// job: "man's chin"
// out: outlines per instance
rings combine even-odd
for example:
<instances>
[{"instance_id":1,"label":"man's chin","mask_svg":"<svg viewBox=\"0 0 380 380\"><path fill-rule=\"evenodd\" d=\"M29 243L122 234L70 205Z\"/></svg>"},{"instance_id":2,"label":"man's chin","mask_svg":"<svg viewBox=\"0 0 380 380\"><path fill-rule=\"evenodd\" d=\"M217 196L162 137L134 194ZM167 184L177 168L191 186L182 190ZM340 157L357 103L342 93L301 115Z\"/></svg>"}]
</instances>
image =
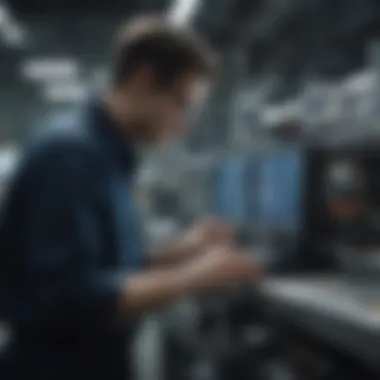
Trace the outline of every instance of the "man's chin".
<instances>
[{"instance_id":1,"label":"man's chin","mask_svg":"<svg viewBox=\"0 0 380 380\"><path fill-rule=\"evenodd\" d=\"M164 133L157 136L153 139L153 143L157 146L163 146L165 145L179 140L181 136L171 133Z\"/></svg>"},{"instance_id":2,"label":"man's chin","mask_svg":"<svg viewBox=\"0 0 380 380\"><path fill-rule=\"evenodd\" d=\"M149 146L156 148L158 147L158 148L163 146L171 140L166 137L167 136L145 136L142 142Z\"/></svg>"},{"instance_id":3,"label":"man's chin","mask_svg":"<svg viewBox=\"0 0 380 380\"><path fill-rule=\"evenodd\" d=\"M162 147L166 145L171 143L171 142L175 140L172 138L168 138L167 136L163 136L154 140L153 144L157 147Z\"/></svg>"},{"instance_id":4,"label":"man's chin","mask_svg":"<svg viewBox=\"0 0 380 380\"><path fill-rule=\"evenodd\" d=\"M182 137L180 133L176 133L172 131L169 131L161 129L161 130L154 133L146 134L145 137L145 142L150 145L157 147L161 147L167 144L178 140Z\"/></svg>"}]
</instances>

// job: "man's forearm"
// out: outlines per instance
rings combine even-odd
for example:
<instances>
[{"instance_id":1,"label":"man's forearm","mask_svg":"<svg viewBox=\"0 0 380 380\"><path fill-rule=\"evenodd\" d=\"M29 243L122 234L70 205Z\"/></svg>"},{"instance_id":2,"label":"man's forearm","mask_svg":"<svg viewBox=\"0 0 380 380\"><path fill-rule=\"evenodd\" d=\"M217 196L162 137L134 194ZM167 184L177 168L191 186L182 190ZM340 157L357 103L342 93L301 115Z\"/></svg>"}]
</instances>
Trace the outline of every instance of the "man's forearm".
<instances>
[{"instance_id":1,"label":"man's forearm","mask_svg":"<svg viewBox=\"0 0 380 380\"><path fill-rule=\"evenodd\" d=\"M194 248L190 246L187 242L179 240L178 242L175 242L167 246L152 250L149 255L149 267L163 267L168 266L175 265L179 263L188 257L194 252Z\"/></svg>"},{"instance_id":2,"label":"man's forearm","mask_svg":"<svg viewBox=\"0 0 380 380\"><path fill-rule=\"evenodd\" d=\"M124 288L118 312L118 320L124 320L130 317L137 317L143 314L165 306L190 292L192 287L192 282L189 273L183 268L179 269L154 270L128 277L124 283Z\"/></svg>"}]
</instances>

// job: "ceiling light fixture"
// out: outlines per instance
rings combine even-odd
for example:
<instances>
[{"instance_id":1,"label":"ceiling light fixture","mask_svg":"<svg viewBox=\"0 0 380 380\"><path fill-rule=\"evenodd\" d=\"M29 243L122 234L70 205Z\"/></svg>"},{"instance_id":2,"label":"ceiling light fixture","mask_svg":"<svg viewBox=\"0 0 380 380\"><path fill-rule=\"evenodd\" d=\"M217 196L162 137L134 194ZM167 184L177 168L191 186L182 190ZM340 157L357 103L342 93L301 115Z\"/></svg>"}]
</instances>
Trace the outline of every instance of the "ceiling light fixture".
<instances>
[{"instance_id":1,"label":"ceiling light fixture","mask_svg":"<svg viewBox=\"0 0 380 380\"><path fill-rule=\"evenodd\" d=\"M88 86L82 83L73 82L69 83L59 81L55 83L49 83L42 87L43 96L47 101L55 103L63 103L68 102L70 103L81 102L87 99L89 95L89 91Z\"/></svg>"},{"instance_id":2,"label":"ceiling light fixture","mask_svg":"<svg viewBox=\"0 0 380 380\"><path fill-rule=\"evenodd\" d=\"M79 74L79 68L78 64L75 59L65 58L46 58L42 59L33 59L26 61L21 64L21 73L23 77L29 80L36 81L49 81L53 79L68 79L72 80L76 78Z\"/></svg>"}]
</instances>

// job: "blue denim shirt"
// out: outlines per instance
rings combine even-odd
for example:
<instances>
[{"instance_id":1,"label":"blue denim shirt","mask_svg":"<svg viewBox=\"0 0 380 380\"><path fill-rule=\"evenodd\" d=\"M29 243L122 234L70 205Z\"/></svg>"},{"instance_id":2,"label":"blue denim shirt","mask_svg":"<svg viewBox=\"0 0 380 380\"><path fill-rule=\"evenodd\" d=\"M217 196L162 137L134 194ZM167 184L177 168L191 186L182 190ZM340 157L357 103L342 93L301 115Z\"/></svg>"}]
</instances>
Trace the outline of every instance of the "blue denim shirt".
<instances>
[{"instance_id":1,"label":"blue denim shirt","mask_svg":"<svg viewBox=\"0 0 380 380\"><path fill-rule=\"evenodd\" d=\"M127 368L125 351L133 324L127 322L125 327L115 326L116 309L122 293L125 274L140 270L144 261L143 249L138 220L132 195L132 180L136 165L136 154L132 143L121 136L116 125L108 114L101 102L93 102L78 118L73 125L44 133L27 150L14 178L0 221L0 266L3 272L0 276L0 312L13 326L15 334L14 341L0 358L0 376L2 380L23 378L44 379L124 379Z\"/></svg>"}]
</instances>

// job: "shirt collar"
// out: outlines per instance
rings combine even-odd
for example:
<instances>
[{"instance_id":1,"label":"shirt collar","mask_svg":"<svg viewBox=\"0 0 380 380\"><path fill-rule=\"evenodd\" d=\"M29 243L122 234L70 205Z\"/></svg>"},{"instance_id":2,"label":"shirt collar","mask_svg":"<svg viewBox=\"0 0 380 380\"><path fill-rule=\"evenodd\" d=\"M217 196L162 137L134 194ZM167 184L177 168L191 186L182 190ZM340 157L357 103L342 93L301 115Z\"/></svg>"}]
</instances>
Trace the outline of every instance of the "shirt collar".
<instances>
[{"instance_id":1,"label":"shirt collar","mask_svg":"<svg viewBox=\"0 0 380 380\"><path fill-rule=\"evenodd\" d=\"M107 153L113 157L121 168L127 172L134 172L137 165L137 149L134 142L126 138L120 131L120 127L115 120L114 121L106 107L106 104L100 99L90 101L88 108L88 112L90 120L89 125L101 144L107 149Z\"/></svg>"}]
</instances>

